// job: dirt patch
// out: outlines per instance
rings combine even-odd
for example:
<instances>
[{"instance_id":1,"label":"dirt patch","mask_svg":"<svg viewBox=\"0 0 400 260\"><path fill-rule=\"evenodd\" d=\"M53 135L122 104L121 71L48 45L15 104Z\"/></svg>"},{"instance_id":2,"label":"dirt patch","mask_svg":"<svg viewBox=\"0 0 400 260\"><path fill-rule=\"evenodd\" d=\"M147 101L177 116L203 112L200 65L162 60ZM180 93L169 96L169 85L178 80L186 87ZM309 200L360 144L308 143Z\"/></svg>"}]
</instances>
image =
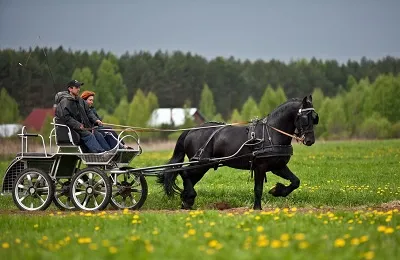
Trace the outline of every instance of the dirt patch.
<instances>
[{"instance_id":1,"label":"dirt patch","mask_svg":"<svg viewBox=\"0 0 400 260\"><path fill-rule=\"evenodd\" d=\"M359 211L369 211L376 210L385 212L392 210L396 210L400 211L400 201L396 200L378 205L370 206L348 207L325 207L321 208L309 207L296 208L296 213L306 213L310 212L319 213L342 211L352 212ZM69 215L73 212L78 215L90 213L85 211L64 211L56 210L36 211L32 212L26 211L22 211L15 209L10 209L8 210L0 210L0 215L6 215L47 216L51 214L58 215ZM211 204L204 209L197 209L206 211L209 210L216 210L222 213L244 214L252 209L248 207L232 207L226 202L222 201ZM179 209L175 210L155 210L148 209L144 210L140 210L137 212L144 213L155 213L172 214L190 212L187 210L183 210ZM276 210L276 207L263 207L262 211L267 212L271 212ZM122 213L122 210L105 210L106 214ZM92 212L92 214L97 214L100 212ZM280 210L284 210L281 207Z\"/></svg>"}]
</instances>

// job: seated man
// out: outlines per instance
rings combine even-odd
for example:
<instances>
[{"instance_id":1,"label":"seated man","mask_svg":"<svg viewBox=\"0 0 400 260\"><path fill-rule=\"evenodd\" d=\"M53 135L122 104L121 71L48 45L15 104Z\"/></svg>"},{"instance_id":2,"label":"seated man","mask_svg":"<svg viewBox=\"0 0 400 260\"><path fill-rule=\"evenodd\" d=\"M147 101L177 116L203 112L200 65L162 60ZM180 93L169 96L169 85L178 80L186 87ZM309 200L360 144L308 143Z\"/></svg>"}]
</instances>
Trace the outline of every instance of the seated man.
<instances>
[{"instance_id":1,"label":"seated man","mask_svg":"<svg viewBox=\"0 0 400 260\"><path fill-rule=\"evenodd\" d=\"M61 92L56 94L56 109L55 113L56 117L63 121L66 125L78 133L86 146L91 153L99 153L111 149L110 147L101 134L94 130L91 130L95 124L101 126L102 122L95 117L92 111L90 111L88 106L84 100L79 97L80 87L84 84L76 80L71 80L67 85L68 92Z\"/></svg>"}]
</instances>

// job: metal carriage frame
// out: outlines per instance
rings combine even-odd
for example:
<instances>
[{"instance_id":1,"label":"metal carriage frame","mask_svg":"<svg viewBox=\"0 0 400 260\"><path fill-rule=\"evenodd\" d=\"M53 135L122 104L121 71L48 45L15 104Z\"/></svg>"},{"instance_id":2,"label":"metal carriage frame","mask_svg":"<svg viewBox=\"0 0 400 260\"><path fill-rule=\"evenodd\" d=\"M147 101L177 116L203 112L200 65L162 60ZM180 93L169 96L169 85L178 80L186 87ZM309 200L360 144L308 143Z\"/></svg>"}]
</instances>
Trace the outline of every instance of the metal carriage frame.
<instances>
[{"instance_id":1,"label":"metal carriage frame","mask_svg":"<svg viewBox=\"0 0 400 260\"><path fill-rule=\"evenodd\" d=\"M8 167L3 178L1 195L12 195L14 203L19 209L28 211L43 210L47 209L53 202L60 210L70 210L74 209L87 210L103 210L109 204L118 209L139 209L146 200L148 191L146 180L140 171L132 171L129 165L133 158L142 153L139 137L136 132L129 133L121 132L116 139L117 145L110 150L102 153L84 153L80 144L74 137L74 131L64 124L57 122L53 119L53 128L50 134L50 150L47 151L43 136L39 134L28 133L24 125L18 135L21 139L21 150L12 161ZM31 152L28 148L28 138L41 138L44 152ZM122 141L129 138L134 140L136 144L133 148L126 149L121 146Z\"/></svg>"}]
</instances>

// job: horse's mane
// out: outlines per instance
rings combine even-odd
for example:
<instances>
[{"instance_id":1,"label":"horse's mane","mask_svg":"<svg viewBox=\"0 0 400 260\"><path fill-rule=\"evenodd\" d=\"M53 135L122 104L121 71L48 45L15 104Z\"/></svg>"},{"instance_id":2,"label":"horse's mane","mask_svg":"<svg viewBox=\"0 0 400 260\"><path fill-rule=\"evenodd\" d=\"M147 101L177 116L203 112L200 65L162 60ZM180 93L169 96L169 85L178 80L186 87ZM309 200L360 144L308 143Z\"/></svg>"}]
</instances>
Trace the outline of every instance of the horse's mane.
<instances>
[{"instance_id":1,"label":"horse's mane","mask_svg":"<svg viewBox=\"0 0 400 260\"><path fill-rule=\"evenodd\" d=\"M266 116L270 116L273 117L281 113L286 107L289 103L290 103L290 104L295 102L300 103L301 101L301 99L297 98L291 98L293 99L289 99L285 102L281 104L277 107L268 115Z\"/></svg>"}]
</instances>

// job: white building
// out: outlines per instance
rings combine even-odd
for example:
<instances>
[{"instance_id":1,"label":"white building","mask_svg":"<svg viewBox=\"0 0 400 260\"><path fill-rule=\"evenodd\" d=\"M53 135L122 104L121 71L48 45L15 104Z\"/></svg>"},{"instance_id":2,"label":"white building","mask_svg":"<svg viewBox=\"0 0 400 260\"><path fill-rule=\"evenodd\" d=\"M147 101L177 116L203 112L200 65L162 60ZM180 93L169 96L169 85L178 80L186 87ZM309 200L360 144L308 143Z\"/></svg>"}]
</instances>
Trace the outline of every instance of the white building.
<instances>
[{"instance_id":1,"label":"white building","mask_svg":"<svg viewBox=\"0 0 400 260\"><path fill-rule=\"evenodd\" d=\"M20 132L22 127L22 125L18 124L0 124L0 136L1 138L14 136Z\"/></svg>"},{"instance_id":2,"label":"white building","mask_svg":"<svg viewBox=\"0 0 400 260\"><path fill-rule=\"evenodd\" d=\"M158 127L164 124L169 125L179 126L184 124L185 118L185 109L181 108L158 108L160 109L155 109L152 113L147 125L154 127ZM190 116L191 116L195 123L199 124L204 122L205 120L197 108L188 108L187 111Z\"/></svg>"}]
</instances>

